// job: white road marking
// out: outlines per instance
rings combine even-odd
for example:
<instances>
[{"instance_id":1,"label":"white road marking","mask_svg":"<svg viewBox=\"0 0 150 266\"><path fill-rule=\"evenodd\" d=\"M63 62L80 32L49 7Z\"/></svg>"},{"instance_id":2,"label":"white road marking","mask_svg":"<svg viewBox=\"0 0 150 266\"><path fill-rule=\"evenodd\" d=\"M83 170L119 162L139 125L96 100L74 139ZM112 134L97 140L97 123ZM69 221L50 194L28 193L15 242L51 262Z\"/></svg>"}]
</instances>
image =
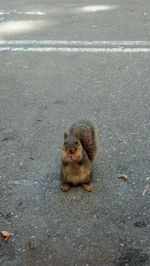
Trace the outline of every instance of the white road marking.
<instances>
[{"instance_id":1,"label":"white road marking","mask_svg":"<svg viewBox=\"0 0 150 266\"><path fill-rule=\"evenodd\" d=\"M57 45L76 46L105 46L103 45L112 46L148 46L150 45L150 41L89 41L71 40L72 41L64 40L0 40L0 45Z\"/></svg>"},{"instance_id":2,"label":"white road marking","mask_svg":"<svg viewBox=\"0 0 150 266\"><path fill-rule=\"evenodd\" d=\"M150 52L150 41L87 41L73 40L69 41L65 40L0 40L0 52L6 51L17 52L52 52L85 53L138 53L143 53Z\"/></svg>"},{"instance_id":3,"label":"white road marking","mask_svg":"<svg viewBox=\"0 0 150 266\"><path fill-rule=\"evenodd\" d=\"M6 51L15 52L57 52L82 53L143 53L150 52L150 48L112 48L82 48L76 47L78 48L72 47L0 47L0 52Z\"/></svg>"},{"instance_id":4,"label":"white road marking","mask_svg":"<svg viewBox=\"0 0 150 266\"><path fill-rule=\"evenodd\" d=\"M0 11L0 15L13 15L11 14L20 15L44 15L47 13L40 11L22 11L13 10L9 11Z\"/></svg>"}]
</instances>

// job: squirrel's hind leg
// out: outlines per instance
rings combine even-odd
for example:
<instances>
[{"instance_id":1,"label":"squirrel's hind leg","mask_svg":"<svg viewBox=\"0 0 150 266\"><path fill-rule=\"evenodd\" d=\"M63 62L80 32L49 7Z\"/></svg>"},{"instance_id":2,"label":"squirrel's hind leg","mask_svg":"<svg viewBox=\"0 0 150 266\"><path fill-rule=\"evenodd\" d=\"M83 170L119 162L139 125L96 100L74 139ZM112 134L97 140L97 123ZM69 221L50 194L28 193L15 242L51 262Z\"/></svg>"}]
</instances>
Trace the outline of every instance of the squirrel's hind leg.
<instances>
[{"instance_id":1,"label":"squirrel's hind leg","mask_svg":"<svg viewBox=\"0 0 150 266\"><path fill-rule=\"evenodd\" d=\"M70 185L68 183L64 183L61 188L62 191L64 192L68 192L69 188L70 190Z\"/></svg>"},{"instance_id":2,"label":"squirrel's hind leg","mask_svg":"<svg viewBox=\"0 0 150 266\"><path fill-rule=\"evenodd\" d=\"M91 183L85 183L83 185L82 183L82 187L88 192L91 192L93 187Z\"/></svg>"}]
</instances>

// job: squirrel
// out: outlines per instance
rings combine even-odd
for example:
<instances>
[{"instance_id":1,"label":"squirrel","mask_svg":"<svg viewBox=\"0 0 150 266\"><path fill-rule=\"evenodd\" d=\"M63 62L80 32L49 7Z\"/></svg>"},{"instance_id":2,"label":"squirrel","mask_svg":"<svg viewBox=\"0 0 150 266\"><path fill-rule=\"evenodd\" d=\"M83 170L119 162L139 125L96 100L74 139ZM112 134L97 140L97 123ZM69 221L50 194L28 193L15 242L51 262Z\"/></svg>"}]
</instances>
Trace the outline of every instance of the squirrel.
<instances>
[{"instance_id":1,"label":"squirrel","mask_svg":"<svg viewBox=\"0 0 150 266\"><path fill-rule=\"evenodd\" d=\"M82 120L76 122L71 125L68 131L64 133L64 142L62 150L61 163L61 169L60 173L62 182L62 188L61 188L63 192L67 192L72 184L75 186L80 185L88 192L92 191L92 187L91 182L93 176L92 169L93 162L97 151L98 146L97 141L97 134L96 129L92 122L87 120Z\"/></svg>"}]
</instances>

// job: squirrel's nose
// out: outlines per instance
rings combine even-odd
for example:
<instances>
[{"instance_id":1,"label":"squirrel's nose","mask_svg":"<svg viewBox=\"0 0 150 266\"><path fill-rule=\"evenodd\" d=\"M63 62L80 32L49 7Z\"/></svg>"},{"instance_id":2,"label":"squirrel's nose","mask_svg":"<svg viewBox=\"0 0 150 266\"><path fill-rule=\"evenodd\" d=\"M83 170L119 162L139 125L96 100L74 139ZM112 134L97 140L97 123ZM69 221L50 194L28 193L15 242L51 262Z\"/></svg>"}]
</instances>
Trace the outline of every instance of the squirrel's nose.
<instances>
[{"instance_id":1,"label":"squirrel's nose","mask_svg":"<svg viewBox=\"0 0 150 266\"><path fill-rule=\"evenodd\" d=\"M74 154L75 150L74 148L71 148L69 151L70 154Z\"/></svg>"}]
</instances>

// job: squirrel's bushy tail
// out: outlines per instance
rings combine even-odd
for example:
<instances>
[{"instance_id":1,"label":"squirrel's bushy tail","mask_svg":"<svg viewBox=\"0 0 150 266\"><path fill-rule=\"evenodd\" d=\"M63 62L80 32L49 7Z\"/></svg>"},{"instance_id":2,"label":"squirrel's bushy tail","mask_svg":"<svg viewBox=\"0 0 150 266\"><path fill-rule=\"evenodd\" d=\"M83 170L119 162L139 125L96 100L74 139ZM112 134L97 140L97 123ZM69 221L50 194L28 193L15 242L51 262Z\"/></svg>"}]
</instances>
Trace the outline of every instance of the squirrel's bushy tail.
<instances>
[{"instance_id":1,"label":"squirrel's bushy tail","mask_svg":"<svg viewBox=\"0 0 150 266\"><path fill-rule=\"evenodd\" d=\"M88 156L90 161L92 162L94 160L98 147L98 132L96 127L91 121L85 120L81 120L75 123L70 127L69 132L75 134L77 133L79 135L79 139L84 149Z\"/></svg>"}]
</instances>

